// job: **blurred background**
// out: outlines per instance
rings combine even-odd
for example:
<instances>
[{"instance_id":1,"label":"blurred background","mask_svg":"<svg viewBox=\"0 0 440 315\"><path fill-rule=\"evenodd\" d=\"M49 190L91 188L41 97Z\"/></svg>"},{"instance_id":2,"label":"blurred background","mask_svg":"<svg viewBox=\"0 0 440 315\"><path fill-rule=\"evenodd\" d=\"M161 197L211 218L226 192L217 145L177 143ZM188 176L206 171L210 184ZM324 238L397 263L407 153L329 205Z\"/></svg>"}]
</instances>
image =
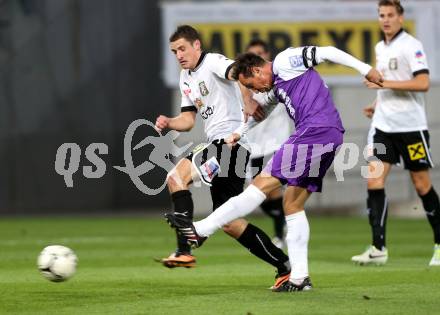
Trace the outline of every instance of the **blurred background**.
<instances>
[{"instance_id":1,"label":"blurred background","mask_svg":"<svg viewBox=\"0 0 440 315\"><path fill-rule=\"evenodd\" d=\"M222 53L232 58L244 49L250 39L258 37L268 41L273 55L289 46L318 45L332 45L344 50L369 63L374 63L374 46L380 37L376 1L239 1L73 0L0 0L0 215L86 213L156 213L170 208L170 202L166 188L153 195L142 192L128 175L112 166L125 166L131 158L135 166L147 161L154 148L150 145L131 152L130 156L124 153L124 141L127 129L137 118L154 122L158 114L173 115L180 112L180 94L177 89L179 68L168 48L168 35L180 24L193 24L201 33L205 50ZM334 65L318 67L329 85L347 130L344 141L357 144L360 149L356 164L344 173L344 181L337 181L333 170L327 175L323 194L315 194L309 202L310 211L320 214L362 214L365 207L366 183L360 172L365 163L362 155L370 122L362 113L362 108L374 100L376 94L362 86L362 78L354 72ZM436 1L409 1L401 1L406 10L406 28L423 42L431 69L432 87L426 95L432 154L435 163L440 163L440 113L439 100L440 56L436 53L440 48L440 3ZM395 166L387 183L387 194L391 202L391 214L406 216L425 216L407 173ZM69 151L61 161L65 169L75 169L70 188L55 167L57 151L65 143L75 143L80 150L79 158ZM149 188L162 188L167 170L157 164L138 178ZM206 213L212 209L208 189L195 187L194 191L197 214ZM191 133L179 135L174 143L178 148L189 142L197 143L205 140L200 121ZM97 153L103 163L96 165L85 150L92 143L104 143L108 149ZM150 126L144 124L137 129L132 141L133 146L148 136L158 136ZM431 173L435 187L440 187L440 171L435 168ZM90 168L100 174L91 179L85 176ZM164 147L174 150L167 141Z\"/></svg>"}]
</instances>

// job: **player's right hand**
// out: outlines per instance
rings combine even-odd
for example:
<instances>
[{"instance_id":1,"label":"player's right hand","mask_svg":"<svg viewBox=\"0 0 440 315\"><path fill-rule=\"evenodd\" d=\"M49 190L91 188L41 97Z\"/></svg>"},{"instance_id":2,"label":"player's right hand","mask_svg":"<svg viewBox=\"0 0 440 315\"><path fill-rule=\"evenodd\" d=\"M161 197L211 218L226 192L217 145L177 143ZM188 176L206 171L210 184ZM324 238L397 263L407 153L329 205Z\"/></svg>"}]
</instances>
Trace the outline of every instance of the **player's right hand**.
<instances>
[{"instance_id":1,"label":"player's right hand","mask_svg":"<svg viewBox=\"0 0 440 315\"><path fill-rule=\"evenodd\" d=\"M244 99L244 107L243 109L245 117L245 122L249 116L253 116L256 121L262 121L265 117L265 112L263 108L257 101L250 97Z\"/></svg>"},{"instance_id":2,"label":"player's right hand","mask_svg":"<svg viewBox=\"0 0 440 315\"><path fill-rule=\"evenodd\" d=\"M168 126L170 119L170 118L163 115L159 115L156 120L155 127L159 132L168 127Z\"/></svg>"},{"instance_id":3,"label":"player's right hand","mask_svg":"<svg viewBox=\"0 0 440 315\"><path fill-rule=\"evenodd\" d=\"M232 147L236 145L241 138L241 136L237 133L233 133L224 139L226 144L230 147Z\"/></svg>"},{"instance_id":4,"label":"player's right hand","mask_svg":"<svg viewBox=\"0 0 440 315\"><path fill-rule=\"evenodd\" d=\"M365 77L367 80L378 85L378 86L382 87L382 84L384 80L383 76L379 71L374 68L371 68L371 69L367 74Z\"/></svg>"}]
</instances>

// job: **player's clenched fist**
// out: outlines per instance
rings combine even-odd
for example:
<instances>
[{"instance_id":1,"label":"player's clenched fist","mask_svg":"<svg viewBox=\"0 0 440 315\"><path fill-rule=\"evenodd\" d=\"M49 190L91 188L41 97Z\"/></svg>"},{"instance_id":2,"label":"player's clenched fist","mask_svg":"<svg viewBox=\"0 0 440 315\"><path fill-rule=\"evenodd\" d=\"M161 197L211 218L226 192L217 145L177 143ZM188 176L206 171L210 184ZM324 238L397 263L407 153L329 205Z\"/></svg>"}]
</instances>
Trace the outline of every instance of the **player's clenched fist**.
<instances>
[{"instance_id":1,"label":"player's clenched fist","mask_svg":"<svg viewBox=\"0 0 440 315\"><path fill-rule=\"evenodd\" d=\"M372 68L365 77L368 81L377 85L380 87L382 87L383 79L383 77L381 73L377 70L373 68Z\"/></svg>"},{"instance_id":2,"label":"player's clenched fist","mask_svg":"<svg viewBox=\"0 0 440 315\"><path fill-rule=\"evenodd\" d=\"M161 131L165 128L167 128L170 120L170 118L163 115L159 115L156 120L155 127L158 131Z\"/></svg>"}]
</instances>

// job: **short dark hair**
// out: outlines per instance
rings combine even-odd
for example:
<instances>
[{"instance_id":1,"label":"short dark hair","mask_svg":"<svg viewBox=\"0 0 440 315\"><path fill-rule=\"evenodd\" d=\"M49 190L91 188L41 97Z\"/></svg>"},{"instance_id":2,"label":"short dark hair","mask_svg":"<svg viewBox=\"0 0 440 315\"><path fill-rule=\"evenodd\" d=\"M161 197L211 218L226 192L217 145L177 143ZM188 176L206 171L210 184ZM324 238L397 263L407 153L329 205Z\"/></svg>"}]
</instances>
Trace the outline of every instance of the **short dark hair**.
<instances>
[{"instance_id":1,"label":"short dark hair","mask_svg":"<svg viewBox=\"0 0 440 315\"><path fill-rule=\"evenodd\" d=\"M195 40L197 40L201 41L201 38L199 34L196 29L189 25L182 25L178 26L174 33L173 32L169 38L169 42L173 42L177 40L182 38L188 41L192 44Z\"/></svg>"},{"instance_id":2,"label":"short dark hair","mask_svg":"<svg viewBox=\"0 0 440 315\"><path fill-rule=\"evenodd\" d=\"M397 12L399 15L403 15L404 11L404 9L400 2L400 0L379 0L378 5L379 9L382 6L391 6L395 7Z\"/></svg>"},{"instance_id":3,"label":"short dark hair","mask_svg":"<svg viewBox=\"0 0 440 315\"><path fill-rule=\"evenodd\" d=\"M241 74L246 78L253 76L252 69L252 68L257 67L263 66L264 65L266 61L264 59L257 55L252 53L243 53L245 54L240 54L235 60L234 64L233 65L233 69L232 76L234 80L238 80L240 74Z\"/></svg>"},{"instance_id":4,"label":"short dark hair","mask_svg":"<svg viewBox=\"0 0 440 315\"><path fill-rule=\"evenodd\" d=\"M250 41L247 46L246 49L247 50L252 47L258 46L262 47L265 52L269 52L269 46L266 42L261 39L257 38L255 38Z\"/></svg>"}]
</instances>

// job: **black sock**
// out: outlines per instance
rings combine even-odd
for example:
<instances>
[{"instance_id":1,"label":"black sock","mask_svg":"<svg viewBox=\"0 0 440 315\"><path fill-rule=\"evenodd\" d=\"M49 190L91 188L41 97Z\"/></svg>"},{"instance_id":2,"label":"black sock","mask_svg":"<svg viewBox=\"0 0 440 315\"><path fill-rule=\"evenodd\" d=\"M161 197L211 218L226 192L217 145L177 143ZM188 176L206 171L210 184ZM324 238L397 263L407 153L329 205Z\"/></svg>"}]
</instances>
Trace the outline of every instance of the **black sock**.
<instances>
[{"instance_id":1,"label":"black sock","mask_svg":"<svg viewBox=\"0 0 440 315\"><path fill-rule=\"evenodd\" d=\"M370 190L369 188L368 193L367 205L369 210L369 222L372 229L373 240L373 244L377 249L382 250L386 243L386 224L388 211L388 207L384 189L380 189Z\"/></svg>"},{"instance_id":2,"label":"black sock","mask_svg":"<svg viewBox=\"0 0 440 315\"><path fill-rule=\"evenodd\" d=\"M436 192L433 187L428 193L423 196L418 195L421 198L425 211L428 220L433 230L434 236L434 240L435 244L440 244L440 203L439 198Z\"/></svg>"},{"instance_id":3,"label":"black sock","mask_svg":"<svg viewBox=\"0 0 440 315\"><path fill-rule=\"evenodd\" d=\"M181 190L171 194L172 201L174 205L174 213L178 213L183 214L187 217L192 220L193 216L194 207L192 198L190 190ZM191 247L187 244L186 239L181 236L176 232L177 242L177 252L185 254L191 254Z\"/></svg>"},{"instance_id":4,"label":"black sock","mask_svg":"<svg viewBox=\"0 0 440 315\"><path fill-rule=\"evenodd\" d=\"M261 205L262 210L273 219L274 225L275 236L283 240L284 236L285 217L284 215L282 202L282 198L281 197L273 200L268 200L264 201Z\"/></svg>"},{"instance_id":5,"label":"black sock","mask_svg":"<svg viewBox=\"0 0 440 315\"><path fill-rule=\"evenodd\" d=\"M265 232L260 229L252 224L248 224L245 230L242 234L237 240L240 244L247 248L251 253L263 260L276 267L279 275L282 275L290 272L290 268L289 259L287 255L285 255L283 251L275 246Z\"/></svg>"}]
</instances>

